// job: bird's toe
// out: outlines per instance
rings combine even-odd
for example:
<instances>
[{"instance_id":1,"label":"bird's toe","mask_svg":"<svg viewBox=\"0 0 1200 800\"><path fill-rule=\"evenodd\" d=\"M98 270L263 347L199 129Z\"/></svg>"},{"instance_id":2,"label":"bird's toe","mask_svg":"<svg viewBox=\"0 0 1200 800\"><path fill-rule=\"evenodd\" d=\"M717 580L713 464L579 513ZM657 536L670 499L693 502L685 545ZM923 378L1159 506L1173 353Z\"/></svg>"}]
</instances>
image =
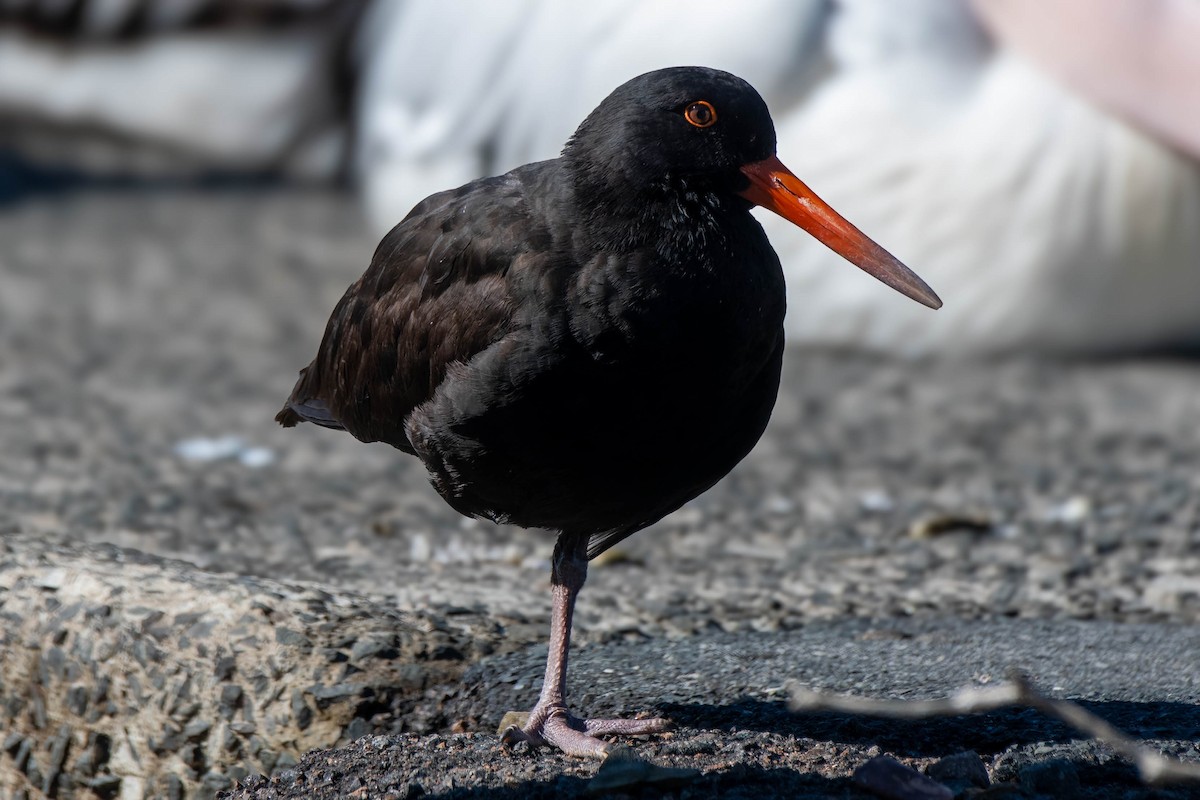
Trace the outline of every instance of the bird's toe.
<instances>
[{"instance_id":1,"label":"bird's toe","mask_svg":"<svg viewBox=\"0 0 1200 800\"><path fill-rule=\"evenodd\" d=\"M623 719L582 719L561 708L540 712L536 709L528 715L506 714L500 732L501 744L508 747L523 743L531 747L544 745L554 747L569 755L605 757L612 745L597 737L604 735L644 735L664 732L672 728L669 720L661 718ZM514 720L521 716L527 717L525 723L521 725Z\"/></svg>"},{"instance_id":2,"label":"bird's toe","mask_svg":"<svg viewBox=\"0 0 1200 800\"><path fill-rule=\"evenodd\" d=\"M668 719L662 718L636 718L634 719L592 719L584 720L584 730L591 735L643 735L661 733L670 730L672 725Z\"/></svg>"}]
</instances>

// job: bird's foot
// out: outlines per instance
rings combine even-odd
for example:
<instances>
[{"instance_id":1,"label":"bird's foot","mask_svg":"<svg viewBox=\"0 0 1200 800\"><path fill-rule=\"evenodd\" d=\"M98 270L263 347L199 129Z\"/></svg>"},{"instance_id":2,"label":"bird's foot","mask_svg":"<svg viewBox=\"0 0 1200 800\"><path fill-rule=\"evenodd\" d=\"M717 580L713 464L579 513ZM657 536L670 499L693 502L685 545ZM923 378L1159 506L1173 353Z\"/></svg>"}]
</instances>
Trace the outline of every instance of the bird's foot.
<instances>
[{"instance_id":1,"label":"bird's foot","mask_svg":"<svg viewBox=\"0 0 1200 800\"><path fill-rule=\"evenodd\" d=\"M509 725L501 732L501 743L507 746L522 742L532 747L543 745L556 747L568 755L583 756L607 756L611 743L598 739L597 735L640 735L664 732L670 728L669 720L662 718L627 719L582 719L570 713L564 706L535 708L523 725Z\"/></svg>"}]
</instances>

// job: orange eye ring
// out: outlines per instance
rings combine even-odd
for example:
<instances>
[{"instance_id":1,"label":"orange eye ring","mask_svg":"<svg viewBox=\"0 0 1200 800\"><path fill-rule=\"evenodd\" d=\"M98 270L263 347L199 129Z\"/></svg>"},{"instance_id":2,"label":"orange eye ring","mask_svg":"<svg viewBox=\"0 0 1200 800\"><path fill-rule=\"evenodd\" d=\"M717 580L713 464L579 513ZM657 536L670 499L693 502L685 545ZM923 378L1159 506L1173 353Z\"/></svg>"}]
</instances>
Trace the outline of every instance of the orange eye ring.
<instances>
[{"instance_id":1,"label":"orange eye ring","mask_svg":"<svg viewBox=\"0 0 1200 800\"><path fill-rule=\"evenodd\" d=\"M708 128L715 124L717 120L717 114L712 104L706 101L698 101L688 105L684 112L684 118L692 125L699 128Z\"/></svg>"}]
</instances>

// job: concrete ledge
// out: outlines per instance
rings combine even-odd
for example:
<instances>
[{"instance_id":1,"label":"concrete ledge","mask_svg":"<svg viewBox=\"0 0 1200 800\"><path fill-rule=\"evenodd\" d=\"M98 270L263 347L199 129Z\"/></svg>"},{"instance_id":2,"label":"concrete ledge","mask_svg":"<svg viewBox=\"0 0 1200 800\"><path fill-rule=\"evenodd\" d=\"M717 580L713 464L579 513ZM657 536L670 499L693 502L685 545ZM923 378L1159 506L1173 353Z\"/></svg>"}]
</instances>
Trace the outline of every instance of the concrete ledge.
<instances>
[{"instance_id":1,"label":"concrete ledge","mask_svg":"<svg viewBox=\"0 0 1200 800\"><path fill-rule=\"evenodd\" d=\"M0 789L74 797L210 797L239 777L282 769L313 748L336 746L368 733L437 729L446 723L413 713L426 694L458 679L466 665L504 645L502 621L471 613L400 612L387 605L320 587L205 573L186 564L102 545L51 545L33 538L13 537L0 548L0 726Z\"/></svg>"}]
</instances>

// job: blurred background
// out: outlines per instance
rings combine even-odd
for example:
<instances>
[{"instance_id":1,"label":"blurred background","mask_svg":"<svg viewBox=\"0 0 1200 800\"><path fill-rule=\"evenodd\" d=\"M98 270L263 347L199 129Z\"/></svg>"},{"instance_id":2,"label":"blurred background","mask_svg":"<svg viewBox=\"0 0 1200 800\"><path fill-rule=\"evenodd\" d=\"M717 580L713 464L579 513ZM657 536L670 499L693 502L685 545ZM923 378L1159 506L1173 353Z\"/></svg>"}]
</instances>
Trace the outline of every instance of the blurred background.
<instances>
[{"instance_id":1,"label":"blurred background","mask_svg":"<svg viewBox=\"0 0 1200 800\"><path fill-rule=\"evenodd\" d=\"M1028 351L1087 354L1193 347L1200 342L1200 105L1200 5L1192 0L749 0L743 3L604 0L579 8L542 0L498 4L458 0L0 0L0 201L11 207L43 193L105 187L136 191L173 186L296 184L340 187L362 204L372 238L387 230L418 200L435 191L556 154L577 123L612 88L637 73L671 64L696 63L727 69L753 82L774 110L781 158L839 210L917 270L945 298L946 308L933 316L876 286L786 223L762 216L787 269L792 340L912 354Z\"/></svg>"},{"instance_id":2,"label":"blurred background","mask_svg":"<svg viewBox=\"0 0 1200 800\"><path fill-rule=\"evenodd\" d=\"M692 62L727 69L754 83L774 110L781 159L847 217L920 273L946 301L936 314L884 289L793 227L762 213L788 276L790 354L772 431L739 472L659 526L690 538L697 563L762 534L761 548L813 564L813 547L885 547L931 508L967 519L990 507L996 530L1022 530L1038 545L1061 513L1108 515L1092 530L1120 535L1132 524L1073 482L1084 474L1051 466L1097 437L1160 436L1183 443L1176 419L1189 415L1188 381L1144 380L1135 369L1088 370L1055 389L1044 384L1056 367L994 367L980 357L1065 358L1193 354L1200 341L1200 1L1188 0L758 0L596 0L590 3L381 0L0 0L0 452L0 531L111 542L222 570L325 580L414 602L433 593L481 592L497 604L495 586L422 579L428 565L515 565L544 580L545 536L460 520L426 485L421 465L390 450L319 430L281 431L270 421L315 350L333 303L365 267L381 234L427 194L557 153L578 122L614 87L644 70ZM649 562L679 540L646 536L629 541ZM992 460L1006 440L1015 465L1008 472ZM1008 485L1037 496L1012 503Z\"/></svg>"},{"instance_id":3,"label":"blurred background","mask_svg":"<svg viewBox=\"0 0 1200 800\"><path fill-rule=\"evenodd\" d=\"M557 153L576 125L612 88L644 70L692 62L728 69L757 85L774 111L781 159L838 210L921 274L946 301L936 314L886 289L774 215L762 214L788 278L790 354L772 431L742 469L697 502L714 536L694 554L727 551L723 529L756 530L806 564L822 536L849 547L905 529L927 508L962 514L1003 505L997 526L1016 525L1038 542L1060 507L1102 512L1092 493L1042 479L1076 434L1153 435L1184 443L1177 419L1189 415L1188 383L1142 379L1127 357L1194 355L1200 342L1200 39L1197 0L691 0L596 0L590 3L381 0L0 0L0 453L0 532L105 540L218 569L328 580L418 598L431 583L401 577L399 564L524 564L542 581L545 537L461 520L429 489L417 461L322 430L282 431L270 421L315 349L335 300L362 273L381 234L427 194ZM994 357L1075 359L1082 376L1053 390L1043 378L1060 367L992 367ZM1007 439L1017 466L1007 473L992 460ZM638 537L629 547L670 549L672 538ZM696 532L692 506L674 517L676 530ZM952 476L915 479L913 462ZM1012 504L1005 485L1039 496ZM1125 531L1118 513L1096 530ZM949 440L975 454L960 459Z\"/></svg>"}]
</instances>

